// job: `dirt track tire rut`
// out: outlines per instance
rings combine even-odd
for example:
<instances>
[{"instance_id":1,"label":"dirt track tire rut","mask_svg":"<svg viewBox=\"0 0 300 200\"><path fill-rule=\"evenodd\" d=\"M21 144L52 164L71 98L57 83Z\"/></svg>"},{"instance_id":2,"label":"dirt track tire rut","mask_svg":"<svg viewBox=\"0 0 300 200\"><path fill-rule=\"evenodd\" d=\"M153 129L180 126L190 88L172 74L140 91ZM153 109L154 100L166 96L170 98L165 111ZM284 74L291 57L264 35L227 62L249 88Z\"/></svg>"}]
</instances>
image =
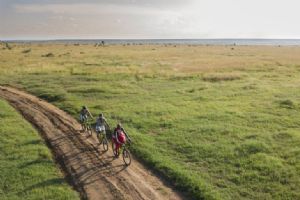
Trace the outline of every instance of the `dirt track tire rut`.
<instances>
[{"instance_id":1,"label":"dirt track tire rut","mask_svg":"<svg viewBox=\"0 0 300 200\"><path fill-rule=\"evenodd\" d=\"M132 164L127 169L121 159L114 159L111 149L105 153L98 146L97 141L95 136L87 137L85 133L80 133L80 126L76 120L58 108L38 98L26 93L13 88L0 86L0 96L6 100L28 120L40 133L52 151L56 160L59 164L65 174L67 179L81 195L82 199L98 199L96 200L108 199L173 199L171 200L185 199L182 195L176 192L168 186L160 179L150 172L134 159Z\"/></svg>"}]
</instances>

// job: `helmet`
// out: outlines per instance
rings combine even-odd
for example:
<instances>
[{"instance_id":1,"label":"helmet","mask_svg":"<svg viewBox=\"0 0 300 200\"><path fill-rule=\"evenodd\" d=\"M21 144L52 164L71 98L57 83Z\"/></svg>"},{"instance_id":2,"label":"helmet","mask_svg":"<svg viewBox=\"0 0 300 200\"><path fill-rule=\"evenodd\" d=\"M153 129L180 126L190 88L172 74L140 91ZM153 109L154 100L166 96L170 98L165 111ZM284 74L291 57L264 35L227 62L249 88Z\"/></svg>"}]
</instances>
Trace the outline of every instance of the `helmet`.
<instances>
[{"instance_id":1,"label":"helmet","mask_svg":"<svg viewBox=\"0 0 300 200\"><path fill-rule=\"evenodd\" d=\"M119 124L118 122L117 127L117 128L121 128L122 127L120 122Z\"/></svg>"},{"instance_id":2,"label":"helmet","mask_svg":"<svg viewBox=\"0 0 300 200\"><path fill-rule=\"evenodd\" d=\"M101 113L100 112L99 117L103 117L103 114Z\"/></svg>"},{"instance_id":3,"label":"helmet","mask_svg":"<svg viewBox=\"0 0 300 200\"><path fill-rule=\"evenodd\" d=\"M86 106L82 106L82 109L86 109Z\"/></svg>"}]
</instances>

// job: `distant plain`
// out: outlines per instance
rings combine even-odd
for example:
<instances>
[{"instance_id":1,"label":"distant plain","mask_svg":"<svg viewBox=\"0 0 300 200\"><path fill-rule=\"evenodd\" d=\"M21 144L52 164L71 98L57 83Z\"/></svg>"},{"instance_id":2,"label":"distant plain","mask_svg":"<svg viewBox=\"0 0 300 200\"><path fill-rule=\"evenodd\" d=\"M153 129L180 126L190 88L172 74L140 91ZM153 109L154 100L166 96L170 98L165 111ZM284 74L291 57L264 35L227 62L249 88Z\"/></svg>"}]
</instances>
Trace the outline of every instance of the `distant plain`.
<instances>
[{"instance_id":1,"label":"distant plain","mask_svg":"<svg viewBox=\"0 0 300 200\"><path fill-rule=\"evenodd\" d=\"M232 46L180 45L111 45L101 46L89 45L56 44L0 43L0 84L21 88L54 104L77 118L81 105L87 105L95 116L102 111L113 127L119 120L134 139L132 150L144 163L168 179L180 189L186 191L198 199L300 199L300 47L294 46Z\"/></svg>"}]
</instances>

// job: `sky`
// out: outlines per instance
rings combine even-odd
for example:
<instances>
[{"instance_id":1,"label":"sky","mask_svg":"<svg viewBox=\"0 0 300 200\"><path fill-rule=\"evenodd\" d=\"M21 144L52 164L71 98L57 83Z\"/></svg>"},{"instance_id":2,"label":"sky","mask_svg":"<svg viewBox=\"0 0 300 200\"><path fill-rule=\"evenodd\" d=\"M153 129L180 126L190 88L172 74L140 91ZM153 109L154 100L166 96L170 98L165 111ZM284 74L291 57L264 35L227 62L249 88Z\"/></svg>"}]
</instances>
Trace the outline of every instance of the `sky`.
<instances>
[{"instance_id":1,"label":"sky","mask_svg":"<svg viewBox=\"0 0 300 200\"><path fill-rule=\"evenodd\" d=\"M253 38L300 39L300 25L299 27L300 13L299 11L300 5L300 0L85 0L85 1L73 0L0 0L0 40L13 39L181 39L232 38Z\"/></svg>"}]
</instances>

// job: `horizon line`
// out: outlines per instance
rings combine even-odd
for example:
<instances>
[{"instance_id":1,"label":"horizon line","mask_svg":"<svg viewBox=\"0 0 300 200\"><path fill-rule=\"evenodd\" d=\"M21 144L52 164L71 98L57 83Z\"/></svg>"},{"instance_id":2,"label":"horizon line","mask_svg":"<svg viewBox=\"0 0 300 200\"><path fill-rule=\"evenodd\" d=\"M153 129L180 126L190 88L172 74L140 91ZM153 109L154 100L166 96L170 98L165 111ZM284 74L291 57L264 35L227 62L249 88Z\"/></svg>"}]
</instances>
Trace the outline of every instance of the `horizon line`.
<instances>
[{"instance_id":1,"label":"horizon line","mask_svg":"<svg viewBox=\"0 0 300 200\"><path fill-rule=\"evenodd\" d=\"M30 39L26 38L22 39L1 39L0 37L0 41L65 41L84 40L88 41L97 40L121 40L165 40L300 40L300 38L237 38L221 38L215 37L217 38L56 38L46 39L48 38L42 39Z\"/></svg>"}]
</instances>

